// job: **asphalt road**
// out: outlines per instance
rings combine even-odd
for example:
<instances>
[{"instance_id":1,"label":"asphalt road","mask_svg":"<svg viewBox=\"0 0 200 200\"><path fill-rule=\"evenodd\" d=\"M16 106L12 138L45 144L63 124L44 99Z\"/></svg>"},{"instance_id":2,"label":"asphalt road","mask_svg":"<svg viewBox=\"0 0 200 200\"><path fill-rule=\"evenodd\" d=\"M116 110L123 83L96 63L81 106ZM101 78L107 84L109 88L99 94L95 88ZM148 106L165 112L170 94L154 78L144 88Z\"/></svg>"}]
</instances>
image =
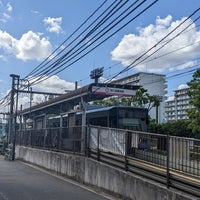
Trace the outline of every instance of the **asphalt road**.
<instances>
[{"instance_id":1,"label":"asphalt road","mask_svg":"<svg viewBox=\"0 0 200 200\"><path fill-rule=\"evenodd\" d=\"M109 199L86 188L80 185L72 184L74 183L66 179L52 175L44 171L30 166L23 163L19 161L5 161L1 155L0 158L0 200L104 200Z\"/></svg>"}]
</instances>

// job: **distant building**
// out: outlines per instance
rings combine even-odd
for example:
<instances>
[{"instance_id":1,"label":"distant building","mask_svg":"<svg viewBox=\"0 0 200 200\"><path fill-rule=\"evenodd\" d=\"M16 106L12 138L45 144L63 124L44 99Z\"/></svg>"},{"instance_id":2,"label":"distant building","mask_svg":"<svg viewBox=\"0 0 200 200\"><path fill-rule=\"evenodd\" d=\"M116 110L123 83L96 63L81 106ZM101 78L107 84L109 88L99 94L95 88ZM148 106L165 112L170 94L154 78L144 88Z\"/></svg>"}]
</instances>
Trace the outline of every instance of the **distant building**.
<instances>
[{"instance_id":1,"label":"distant building","mask_svg":"<svg viewBox=\"0 0 200 200\"><path fill-rule=\"evenodd\" d=\"M158 123L162 123L164 120L164 116L165 96L167 92L166 89L167 87L166 82L165 78L166 79L165 75L158 74L152 73L140 72L135 74L113 81L113 83L120 84L138 85L144 87L142 88L147 89L148 93L151 95L157 95L160 100L160 105L158 108L158 118L157 116ZM152 117L150 118L156 119L156 108L152 108L149 114Z\"/></svg>"},{"instance_id":2,"label":"distant building","mask_svg":"<svg viewBox=\"0 0 200 200\"><path fill-rule=\"evenodd\" d=\"M187 94L188 89L189 91L189 86L185 84L183 84L179 86L178 89L174 91L174 96L169 97L166 101L165 104L165 111L166 121L170 122L180 120L188 119L187 112L188 109L192 108L192 105L189 104L189 100L190 100L189 96Z\"/></svg>"}]
</instances>

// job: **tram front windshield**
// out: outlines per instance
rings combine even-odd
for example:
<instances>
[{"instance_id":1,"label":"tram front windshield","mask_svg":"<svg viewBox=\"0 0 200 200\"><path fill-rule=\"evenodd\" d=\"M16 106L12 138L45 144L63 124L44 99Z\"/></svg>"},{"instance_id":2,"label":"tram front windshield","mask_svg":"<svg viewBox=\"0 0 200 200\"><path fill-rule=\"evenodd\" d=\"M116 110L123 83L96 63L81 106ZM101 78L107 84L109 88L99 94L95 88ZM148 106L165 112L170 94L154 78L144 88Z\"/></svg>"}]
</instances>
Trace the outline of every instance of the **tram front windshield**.
<instances>
[{"instance_id":1,"label":"tram front windshield","mask_svg":"<svg viewBox=\"0 0 200 200\"><path fill-rule=\"evenodd\" d=\"M147 128L146 121L146 111L144 110L134 110L134 112L131 110L119 110L118 115L118 128L131 130L140 131L146 131L146 126Z\"/></svg>"}]
</instances>

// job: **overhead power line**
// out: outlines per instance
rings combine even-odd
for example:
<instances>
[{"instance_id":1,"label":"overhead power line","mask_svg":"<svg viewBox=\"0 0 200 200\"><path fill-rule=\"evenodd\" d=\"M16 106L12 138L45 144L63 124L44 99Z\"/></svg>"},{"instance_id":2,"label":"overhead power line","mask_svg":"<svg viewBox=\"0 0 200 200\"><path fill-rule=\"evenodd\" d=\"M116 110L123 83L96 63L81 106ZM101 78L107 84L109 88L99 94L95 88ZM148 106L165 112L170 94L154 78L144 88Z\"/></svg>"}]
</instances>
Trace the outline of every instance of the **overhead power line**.
<instances>
[{"instance_id":1,"label":"overhead power line","mask_svg":"<svg viewBox=\"0 0 200 200\"><path fill-rule=\"evenodd\" d=\"M38 72L33 75L36 77L37 77L41 75L48 75L47 73L52 69L58 66L67 58L74 54L74 51L78 52L77 51L76 49L80 50L80 48L79 46L83 43L86 47L87 45L85 41L94 31L92 30L96 28L95 22L96 24L97 20L101 19L102 16L107 13L110 15L112 14L113 10L115 8L123 1L121 0L116 5L113 3L110 4L108 8L107 8L91 23L80 33L63 49L62 50L59 54L64 53L59 59L55 60L55 58L52 59L53 63L52 63L49 65L48 66L44 65L42 71L41 69L37 71ZM81 37L81 40L75 45L70 49L68 50L66 50L78 40L80 39ZM90 32L90 29L94 24L95 26ZM128 2L126 1L124 1L123 5L126 5L124 4ZM85 34L86 33L86 36L82 36ZM88 32L89 30L90 34L86 32ZM31 78L34 79L34 78L35 77ZM32 79L30 78L29 78L30 80ZM67 51L66 53L64 52ZM117 2L116 0L115 2ZM112 7L114 6L114 8ZM57 54L56 56L58 56Z\"/></svg>"},{"instance_id":2,"label":"overhead power line","mask_svg":"<svg viewBox=\"0 0 200 200\"><path fill-rule=\"evenodd\" d=\"M84 45L80 46L85 48L80 50L75 54L74 55L74 51L71 55L70 53L70 57L67 57L68 58L67 61L65 56L65 59L63 56L62 60L65 62L61 63L61 60L58 60L58 61L60 65L59 66L56 64L59 64L55 62L53 66L50 66L50 68L47 67L45 73L41 73L39 77L30 84L37 84L42 81L43 81L47 78L58 73L59 73L73 64L82 58L89 53L102 44L119 31L126 26L132 21L142 14L154 4L159 0L156 0L152 2L152 3L147 6L141 11L133 17L127 22L124 22L117 30L112 33L109 32L111 32L112 29L116 28L116 24L117 25L128 17L134 11L139 8L142 4L146 2L146 0L145 0L143 1L142 1L137 5L130 11L126 10L126 15L119 20L119 16L118 15L116 19L115 17L115 23L110 23L109 26L106 26L107 30L105 30L105 27L101 30L105 32L102 32L98 33L93 37L94 41L91 42L93 43L86 46ZM107 33L110 33L107 37L101 41L100 41L99 40L103 38ZM100 42L94 46L95 47L90 46L93 44L97 41ZM83 52L90 47L92 48L87 51L88 52ZM67 53L66 56L69 56L69 53ZM100 35L98 34L103 33Z\"/></svg>"},{"instance_id":3,"label":"overhead power line","mask_svg":"<svg viewBox=\"0 0 200 200\"><path fill-rule=\"evenodd\" d=\"M117 1L111 2L107 8L96 18L90 24L85 27L84 27L82 26L86 24L86 22L89 22L92 18L100 9L104 5L100 5L93 13L93 14L88 17L87 20L84 21L79 28L70 35L65 41L65 44L68 40L68 42L67 46L63 49L54 57L47 63L46 63L40 68L36 70L34 70L35 73L28 74L26 77L26 78L30 76L36 76L36 77L40 75L39 73L41 72L41 73L45 74L45 70L47 70L47 68L50 68L55 65L56 66L63 60L66 50L68 55L73 49L74 49L82 42L84 42L83 38L83 34L89 30L95 23L98 20L107 12L109 13L113 6L115 7L120 3L122 2L122 0L120 1L119 2ZM79 33L78 34L77 32L83 27L85 29ZM74 45L75 42L80 39L81 37L81 40L77 43L79 44ZM68 50L68 49L73 43L74 47L71 47L73 48ZM71 38L73 37L75 38L71 40L73 41L69 41L70 37ZM59 55L61 55L60 58L56 60L56 59ZM61 48L64 45L60 45ZM76 37L76 32L78 35ZM62 55L60 54L64 53L64 55ZM49 63L52 62L53 60L53 63ZM106 3L105 1L104 4ZM127 2L126 0L125 2ZM116 4L117 2L117 5Z\"/></svg>"},{"instance_id":4,"label":"overhead power line","mask_svg":"<svg viewBox=\"0 0 200 200\"><path fill-rule=\"evenodd\" d=\"M63 45L77 32L81 29L81 26L82 28L84 24L86 24L89 19L93 17L91 16L94 16L97 11L109 0L104 0L104 1L90 16L85 20L84 21L81 25L70 34L56 49L42 62L36 67L26 76L24 77L27 78L31 76L36 72L37 72L38 69L42 68L47 64L50 62L52 55L53 57L55 53L59 50L60 50ZM63 50L56 55L58 56ZM46 60L47 62L45 65ZM65 49L67 48L66 46Z\"/></svg>"},{"instance_id":5,"label":"overhead power line","mask_svg":"<svg viewBox=\"0 0 200 200\"><path fill-rule=\"evenodd\" d=\"M166 42L163 45L162 42L164 41L171 35L180 27L193 16L198 12L199 12L200 8L197 8L193 13L177 26L167 34L163 37L154 45L145 52L143 53L130 64L124 69L122 70L114 76L109 80L106 82L110 82L115 78L121 74L128 71L129 70L137 65L141 64L143 62L149 58L161 49L172 41L183 33L189 27L196 21L200 19L200 16L199 16L191 23L187 26L181 30L176 35L171 38ZM156 46L157 48L159 44L162 44L162 46L161 46L157 49L148 55L148 53L152 51ZM144 57L145 56L147 57Z\"/></svg>"},{"instance_id":6,"label":"overhead power line","mask_svg":"<svg viewBox=\"0 0 200 200\"><path fill-rule=\"evenodd\" d=\"M26 79L29 83L28 86L22 86L18 89L22 90L26 88L39 83L62 71L70 66L85 56L112 37L115 34L121 30L155 4L159 0L155 0L149 3L151 1L143 0L130 1L128 0L118 0L110 2L106 0L75 30L75 31L56 49L39 65L26 76L22 79ZM1 105L9 105L9 93L6 97L1 100ZM88 36L93 41L88 44L84 43ZM62 48L67 42L66 47ZM144 3L144 7L141 9L139 8L143 6ZM109 6L105 4L109 2ZM132 17L132 13L136 14ZM84 32L84 35L81 39L81 37ZM84 25L89 24L88 27ZM81 28L83 30L81 33ZM70 48L68 47L73 46ZM103 12L100 11L103 10Z\"/></svg>"}]
</instances>

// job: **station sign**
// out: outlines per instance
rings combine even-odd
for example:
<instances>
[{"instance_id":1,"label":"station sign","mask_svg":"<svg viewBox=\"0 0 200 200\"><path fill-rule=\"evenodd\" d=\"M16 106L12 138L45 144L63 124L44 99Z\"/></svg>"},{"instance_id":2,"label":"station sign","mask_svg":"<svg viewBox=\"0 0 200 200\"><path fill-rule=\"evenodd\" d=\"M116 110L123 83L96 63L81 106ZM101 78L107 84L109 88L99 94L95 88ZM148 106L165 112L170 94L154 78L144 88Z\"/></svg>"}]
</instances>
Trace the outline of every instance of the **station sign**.
<instances>
[{"instance_id":1,"label":"station sign","mask_svg":"<svg viewBox=\"0 0 200 200\"><path fill-rule=\"evenodd\" d=\"M121 96L132 97L136 95L136 91L134 90L127 89L121 88L108 87L92 86L92 93L95 94L105 95L112 96Z\"/></svg>"}]
</instances>

